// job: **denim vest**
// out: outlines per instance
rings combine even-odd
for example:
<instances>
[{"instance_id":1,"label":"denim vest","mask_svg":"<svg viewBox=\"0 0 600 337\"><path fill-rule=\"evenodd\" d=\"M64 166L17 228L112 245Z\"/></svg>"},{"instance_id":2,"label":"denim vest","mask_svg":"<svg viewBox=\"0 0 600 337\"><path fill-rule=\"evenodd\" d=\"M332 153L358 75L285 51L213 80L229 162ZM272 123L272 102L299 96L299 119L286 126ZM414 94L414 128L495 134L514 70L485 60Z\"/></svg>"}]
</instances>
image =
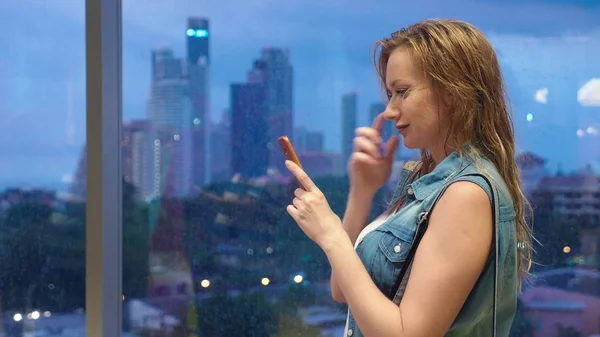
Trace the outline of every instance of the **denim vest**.
<instances>
[{"instance_id":1,"label":"denim vest","mask_svg":"<svg viewBox=\"0 0 600 337\"><path fill-rule=\"evenodd\" d=\"M357 253L377 287L387 296L391 291L406 259L416 233L418 215L429 208L445 186L458 181L467 181L475 183L485 190L491 201L494 195L496 238L498 245L497 301L496 305L497 337L508 337L515 313L518 290L516 218L511 197L503 180L493 164L482 158L471 159L461 155L456 151L447 157L431 172L412 181L417 162L409 162L404 167L392 201L397 201L402 195L406 198L405 206L374 230L369 233L356 246ZM454 337L476 336L481 337L492 336L494 287L494 256L491 254L479 278L454 322L445 336ZM346 336L363 336L351 312L347 324ZM393 300L396 305L400 303L409 274L409 272ZM482 176L487 177L493 186L490 186Z\"/></svg>"}]
</instances>

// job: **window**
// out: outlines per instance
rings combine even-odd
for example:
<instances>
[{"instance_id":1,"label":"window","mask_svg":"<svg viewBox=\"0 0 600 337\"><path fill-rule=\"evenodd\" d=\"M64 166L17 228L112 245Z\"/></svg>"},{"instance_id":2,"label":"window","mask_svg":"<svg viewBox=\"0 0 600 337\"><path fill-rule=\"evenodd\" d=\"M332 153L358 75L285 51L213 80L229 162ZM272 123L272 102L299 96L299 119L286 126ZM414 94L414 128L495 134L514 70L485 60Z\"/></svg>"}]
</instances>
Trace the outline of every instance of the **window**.
<instances>
[{"instance_id":1,"label":"window","mask_svg":"<svg viewBox=\"0 0 600 337\"><path fill-rule=\"evenodd\" d=\"M450 16L472 21L486 32L499 54L515 109L514 120L517 132L523 184L537 211L536 234L544 246L539 248L532 286L524 289L513 331L513 336L566 336L566 332L587 336L600 332L600 296L598 262L597 168L593 166L600 159L596 150L599 105L599 69L594 57L600 50L592 45L600 36L591 18L600 14L597 6L587 6L582 2L464 2L447 6L441 1L407 3L393 11L394 2L351 2L353 6L319 2L221 3L200 7L186 1L146 4L142 10L128 0L124 2L124 150L124 249L124 281L133 283L129 290L124 282L124 291L173 317L182 329L199 331L201 335L343 335L346 309L330 300L328 290L329 266L323 254L296 227L284 210L294 183L286 173L275 140L280 135L290 135L306 169L326 193L333 208L342 216L348 187L345 171L355 127L369 124L372 117L385 109L369 58L369 45L400 27L427 17ZM393 176L381 195L372 214L380 213L396 182ZM419 154L402 147L397 155L398 167ZM182 283L189 284L187 298L180 296Z\"/></svg>"},{"instance_id":2,"label":"window","mask_svg":"<svg viewBox=\"0 0 600 337\"><path fill-rule=\"evenodd\" d=\"M523 186L535 209L536 261L530 283L521 294L511 336L534 337L594 336L600 334L600 166L599 138L600 118L600 25L600 7L588 1L441 1L414 2L316 1L226 2L171 1L91 0L83 1L0 1L0 25L5 33L0 54L0 323L0 336L23 336L27 332L58 336L86 336L118 336L208 336L343 336L348 308L333 302L329 292L330 269L323 253L297 227L285 211L295 184L287 173L275 138L289 135L306 170L325 193L334 212L343 215L348 187L346 164L355 127L368 124L385 107L369 57L373 42L404 26L428 17L452 17L472 22L487 34L497 51L512 100ZM401 146L389 183L377 195L372 217L382 212L393 191L402 165L419 154Z\"/></svg>"},{"instance_id":3,"label":"window","mask_svg":"<svg viewBox=\"0 0 600 337\"><path fill-rule=\"evenodd\" d=\"M85 306L86 247L85 242L86 231L85 184L86 168L84 144L86 139L85 118L86 98L84 4L80 3L24 2L1 2L0 7L0 27L3 32L0 60L0 284L0 336L20 336L33 332L85 334L86 323Z\"/></svg>"}]
</instances>

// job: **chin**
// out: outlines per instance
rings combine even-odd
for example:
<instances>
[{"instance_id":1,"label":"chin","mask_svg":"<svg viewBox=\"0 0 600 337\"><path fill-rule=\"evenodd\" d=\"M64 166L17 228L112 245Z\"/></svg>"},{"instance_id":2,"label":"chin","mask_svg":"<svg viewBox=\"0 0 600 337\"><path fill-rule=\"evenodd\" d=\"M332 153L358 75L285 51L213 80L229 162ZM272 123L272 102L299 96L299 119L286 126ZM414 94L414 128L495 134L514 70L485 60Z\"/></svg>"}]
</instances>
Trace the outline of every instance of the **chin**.
<instances>
[{"instance_id":1,"label":"chin","mask_svg":"<svg viewBox=\"0 0 600 337\"><path fill-rule=\"evenodd\" d=\"M406 137L404 137L402 138L404 146L405 147L412 150L416 149L420 149L421 147L416 143L411 141L411 139Z\"/></svg>"}]
</instances>

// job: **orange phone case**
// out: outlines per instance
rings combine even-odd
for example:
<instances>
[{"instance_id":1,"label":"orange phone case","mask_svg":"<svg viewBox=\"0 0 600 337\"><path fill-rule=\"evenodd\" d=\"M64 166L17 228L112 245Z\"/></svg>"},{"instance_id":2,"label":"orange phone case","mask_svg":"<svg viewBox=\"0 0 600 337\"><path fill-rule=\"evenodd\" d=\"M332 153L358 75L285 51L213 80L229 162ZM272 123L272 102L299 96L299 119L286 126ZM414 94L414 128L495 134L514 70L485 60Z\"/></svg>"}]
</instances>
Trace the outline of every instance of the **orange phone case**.
<instances>
[{"instance_id":1,"label":"orange phone case","mask_svg":"<svg viewBox=\"0 0 600 337\"><path fill-rule=\"evenodd\" d=\"M287 136L282 136L278 138L278 143L285 156L287 160L293 161L295 163L301 168L302 168L302 166L296 153L295 150Z\"/></svg>"}]
</instances>

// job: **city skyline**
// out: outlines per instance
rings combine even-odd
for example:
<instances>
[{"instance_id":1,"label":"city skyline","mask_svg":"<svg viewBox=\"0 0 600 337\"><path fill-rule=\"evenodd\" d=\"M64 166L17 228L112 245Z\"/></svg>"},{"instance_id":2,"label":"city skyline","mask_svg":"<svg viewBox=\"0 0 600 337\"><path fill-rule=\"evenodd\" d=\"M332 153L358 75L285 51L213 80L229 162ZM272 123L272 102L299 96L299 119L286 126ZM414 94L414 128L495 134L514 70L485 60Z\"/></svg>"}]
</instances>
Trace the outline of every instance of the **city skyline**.
<instances>
[{"instance_id":1,"label":"city skyline","mask_svg":"<svg viewBox=\"0 0 600 337\"><path fill-rule=\"evenodd\" d=\"M333 213L342 219L355 206L347 201L353 187L347 169L357 126L368 125L387 106L372 63L374 41L425 18L455 18L471 22L482 30L496 49L511 100L517 142L515 164L519 176L494 173L484 159L470 168L491 178L491 185L473 179L488 193L497 217L496 255L514 257L515 247L529 249L524 218L533 236L531 268L521 290L507 302L517 308L503 323L511 337L595 336L600 333L600 21L600 3L596 0L425 0L419 2L335 0L235 1L230 0L118 1L24 0L0 2L0 25L4 30L0 59L0 259L0 335L44 334L86 336L98 330L111 336L325 336L360 335L350 308L332 296L330 258L285 208L296 203L298 180L289 174L275 139L284 133L292 140L299 160ZM419 152L400 145L388 179L370 199L361 236L382 258L369 265L358 248L357 252L375 287L387 288L377 275L384 264L400 266L403 256L386 254L410 250L413 214L432 212L428 203L437 191L431 180L445 165L425 177L406 176ZM86 108L86 101L96 103L107 86L86 86L86 75L93 84L122 71L122 86L110 87L110 97L122 102L122 117L112 110L101 120L97 119L117 104ZM491 284L480 276L469 299ZM382 130L384 140L398 132L389 120ZM121 135L98 124L108 122L121 123ZM105 53L106 48L122 52L122 65ZM449 213L445 223L454 227L459 219ZM392 206L399 195L404 202L402 210ZM376 221L393 212L395 221ZM459 251L444 248L445 258ZM90 56L87 64L86 51L104 53ZM488 262L482 272L493 271Z\"/></svg>"},{"instance_id":2,"label":"city skyline","mask_svg":"<svg viewBox=\"0 0 600 337\"><path fill-rule=\"evenodd\" d=\"M184 5L159 14L157 5L148 6L162 24L153 26L132 7L124 6L123 80L124 96L123 108L124 120L144 117L149 85L149 52L167 41L177 55L184 55L186 19L196 15L209 18L214 30L212 38L210 115L214 121L228 107L229 85L243 80L248 65L262 47L275 46L291 50L291 62L298 74L294 82L294 125L325 132L325 149L340 152L341 134L340 127L341 95L358 89L358 125L368 124L368 107L381 97L373 69L369 61L369 48L375 39L388 35L391 31L439 12L472 21L486 32L498 51L516 108L515 119L520 150L530 150L548 159L548 166L553 170L560 162L565 170L573 170L597 158L597 153L589 150L596 142L577 138L576 130L599 122L599 107L582 106L577 100L577 91L587 82L600 76L600 63L593 63L600 50L600 31L592 19L600 13L598 6L591 6L584 11L581 4L500 4L493 2L455 9L439 8L434 11L415 11L411 3L400 20L395 20L382 9L376 9L381 18L368 17L358 21L356 9L342 8L338 2L325 5L308 2L306 6L319 11L309 14L301 11L302 24L284 25L281 21L299 4L291 3L270 8L251 8L251 13L281 12L280 18L269 18L262 26L270 29L261 32L257 27L246 31L247 20L238 22L248 35L246 39L236 38L220 12L190 13ZM2 4L7 31L15 31L9 37L9 51L1 52L2 63L11 66L1 71L6 73L0 84L4 88L0 105L2 130L0 156L8 159L0 185L28 183L34 186L70 179L85 139L85 110L84 37L82 31L83 7L62 3L57 6L41 6L31 9L35 15L45 15L44 25L49 31L44 37L35 35L39 23L27 22L28 26L14 19L28 6ZM46 36L63 36L52 41L65 43L65 57L48 56L33 62L33 56L50 49ZM478 10L500 12L485 23L473 14ZM316 25L315 19L334 12L340 20ZM506 17L517 9L510 26L495 17ZM16 139L28 139L17 148L12 142ZM561 20L550 19L561 12ZM352 26L353 21L360 23L359 28ZM534 119L526 122L530 113Z\"/></svg>"}]
</instances>

